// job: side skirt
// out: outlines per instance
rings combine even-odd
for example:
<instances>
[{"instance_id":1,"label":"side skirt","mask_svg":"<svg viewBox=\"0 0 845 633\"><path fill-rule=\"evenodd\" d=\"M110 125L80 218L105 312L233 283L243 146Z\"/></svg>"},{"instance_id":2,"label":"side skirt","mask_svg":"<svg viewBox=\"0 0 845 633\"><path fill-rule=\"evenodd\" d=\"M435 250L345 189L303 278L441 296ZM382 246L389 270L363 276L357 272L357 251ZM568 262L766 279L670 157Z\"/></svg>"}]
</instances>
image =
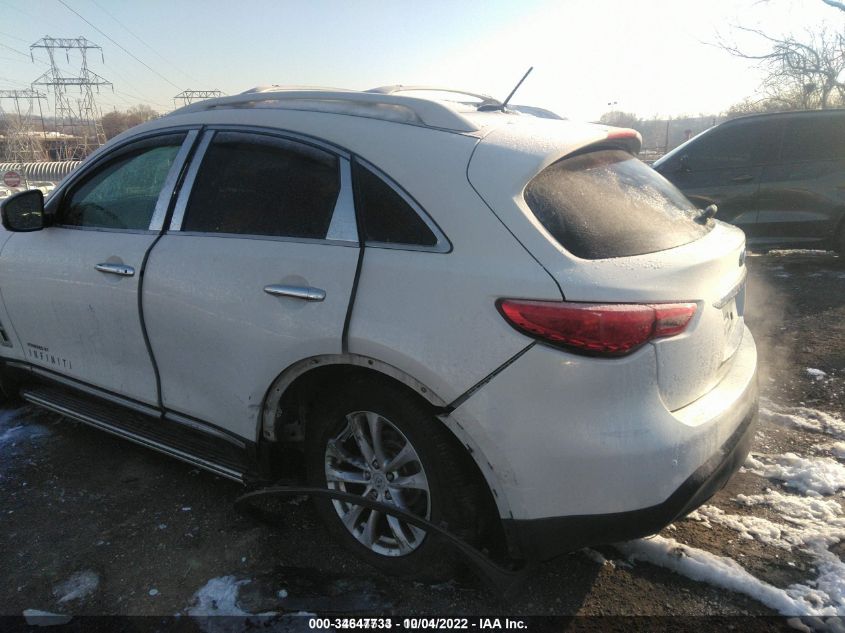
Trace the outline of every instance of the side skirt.
<instances>
[{"instance_id":1,"label":"side skirt","mask_svg":"<svg viewBox=\"0 0 845 633\"><path fill-rule=\"evenodd\" d=\"M60 386L48 385L27 386L19 391L22 398L31 403L93 427L170 456L219 476L241 483L246 483L255 479L249 446L218 437L156 415L142 413L136 409L77 392Z\"/></svg>"}]
</instances>

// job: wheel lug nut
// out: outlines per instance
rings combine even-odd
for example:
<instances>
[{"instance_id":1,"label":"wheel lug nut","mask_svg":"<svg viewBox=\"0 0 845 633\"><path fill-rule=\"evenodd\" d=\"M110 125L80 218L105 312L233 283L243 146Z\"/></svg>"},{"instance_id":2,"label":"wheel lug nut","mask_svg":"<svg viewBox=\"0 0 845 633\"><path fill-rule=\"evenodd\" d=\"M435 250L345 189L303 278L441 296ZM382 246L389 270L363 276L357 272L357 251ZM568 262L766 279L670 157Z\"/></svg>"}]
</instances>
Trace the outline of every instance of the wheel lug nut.
<instances>
[{"instance_id":1,"label":"wheel lug nut","mask_svg":"<svg viewBox=\"0 0 845 633\"><path fill-rule=\"evenodd\" d=\"M387 481L392 482L394 479L394 474L392 473L387 473L386 477Z\"/></svg>"},{"instance_id":2,"label":"wheel lug nut","mask_svg":"<svg viewBox=\"0 0 845 633\"><path fill-rule=\"evenodd\" d=\"M379 468L379 464L378 460L373 460L372 464L373 468L377 469Z\"/></svg>"},{"instance_id":3,"label":"wheel lug nut","mask_svg":"<svg viewBox=\"0 0 845 633\"><path fill-rule=\"evenodd\" d=\"M391 495L390 492L386 491L385 490L384 497L385 495L385 499L391 499Z\"/></svg>"},{"instance_id":4,"label":"wheel lug nut","mask_svg":"<svg viewBox=\"0 0 845 633\"><path fill-rule=\"evenodd\" d=\"M371 474L369 471L365 471L364 474L364 478L367 480L371 479Z\"/></svg>"}]
</instances>

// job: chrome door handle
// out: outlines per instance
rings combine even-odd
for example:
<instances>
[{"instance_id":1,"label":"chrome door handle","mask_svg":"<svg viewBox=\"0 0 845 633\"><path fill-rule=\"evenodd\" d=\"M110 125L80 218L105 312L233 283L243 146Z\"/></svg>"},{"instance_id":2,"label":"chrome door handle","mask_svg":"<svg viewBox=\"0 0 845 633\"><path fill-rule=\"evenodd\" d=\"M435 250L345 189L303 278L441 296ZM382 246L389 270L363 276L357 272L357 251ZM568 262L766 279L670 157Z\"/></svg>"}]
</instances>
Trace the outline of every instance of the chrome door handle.
<instances>
[{"instance_id":1,"label":"chrome door handle","mask_svg":"<svg viewBox=\"0 0 845 633\"><path fill-rule=\"evenodd\" d=\"M264 292L271 295L296 298L312 302L320 302L324 300L326 296L325 290L313 287L306 287L282 285L268 285L264 287Z\"/></svg>"},{"instance_id":2,"label":"chrome door handle","mask_svg":"<svg viewBox=\"0 0 845 633\"><path fill-rule=\"evenodd\" d=\"M103 263L95 265L96 270L105 273L113 274L130 277L135 275L135 269L130 266L121 264Z\"/></svg>"}]
</instances>

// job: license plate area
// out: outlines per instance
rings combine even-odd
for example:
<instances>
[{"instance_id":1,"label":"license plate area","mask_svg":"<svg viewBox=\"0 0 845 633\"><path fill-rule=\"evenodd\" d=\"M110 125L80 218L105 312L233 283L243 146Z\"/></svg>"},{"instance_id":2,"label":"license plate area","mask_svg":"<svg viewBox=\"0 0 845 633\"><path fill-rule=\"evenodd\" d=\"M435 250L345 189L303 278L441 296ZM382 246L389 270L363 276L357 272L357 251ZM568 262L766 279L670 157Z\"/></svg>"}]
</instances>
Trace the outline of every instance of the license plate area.
<instances>
[{"instance_id":1,"label":"license plate area","mask_svg":"<svg viewBox=\"0 0 845 633\"><path fill-rule=\"evenodd\" d=\"M744 328L745 282L739 288L737 293L723 304L721 308L725 345L722 356L722 362L729 360L734 354L741 344Z\"/></svg>"}]
</instances>

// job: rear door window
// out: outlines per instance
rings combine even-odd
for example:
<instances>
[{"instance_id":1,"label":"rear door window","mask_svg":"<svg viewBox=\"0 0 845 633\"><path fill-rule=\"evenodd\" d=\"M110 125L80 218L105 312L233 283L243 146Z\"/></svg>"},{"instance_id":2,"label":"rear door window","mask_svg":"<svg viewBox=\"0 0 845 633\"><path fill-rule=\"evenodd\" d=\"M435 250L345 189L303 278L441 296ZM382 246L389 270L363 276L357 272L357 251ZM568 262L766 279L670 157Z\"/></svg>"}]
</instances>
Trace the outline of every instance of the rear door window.
<instances>
[{"instance_id":1,"label":"rear door window","mask_svg":"<svg viewBox=\"0 0 845 633\"><path fill-rule=\"evenodd\" d=\"M677 188L655 171L623 150L607 149L578 154L555 162L537 175L525 189L524 198L532 212L556 241L575 256L586 259L632 256L673 248L696 240L708 233L711 227L699 223L694 219L701 213Z\"/></svg>"},{"instance_id":2,"label":"rear door window","mask_svg":"<svg viewBox=\"0 0 845 633\"><path fill-rule=\"evenodd\" d=\"M268 136L235 132L221 132L216 134L202 161L186 208L181 231L317 239L326 237L340 188L339 161L333 154L306 144Z\"/></svg>"},{"instance_id":3,"label":"rear door window","mask_svg":"<svg viewBox=\"0 0 845 633\"><path fill-rule=\"evenodd\" d=\"M838 160L845 159L845 116L839 115L829 115L819 113L818 115L795 118L788 121L784 135L782 159L784 163L819 160Z\"/></svg>"},{"instance_id":4,"label":"rear door window","mask_svg":"<svg viewBox=\"0 0 845 633\"><path fill-rule=\"evenodd\" d=\"M690 143L685 152L689 169L695 171L744 168L776 160L780 141L780 122L775 120L746 121L721 125Z\"/></svg>"}]
</instances>

